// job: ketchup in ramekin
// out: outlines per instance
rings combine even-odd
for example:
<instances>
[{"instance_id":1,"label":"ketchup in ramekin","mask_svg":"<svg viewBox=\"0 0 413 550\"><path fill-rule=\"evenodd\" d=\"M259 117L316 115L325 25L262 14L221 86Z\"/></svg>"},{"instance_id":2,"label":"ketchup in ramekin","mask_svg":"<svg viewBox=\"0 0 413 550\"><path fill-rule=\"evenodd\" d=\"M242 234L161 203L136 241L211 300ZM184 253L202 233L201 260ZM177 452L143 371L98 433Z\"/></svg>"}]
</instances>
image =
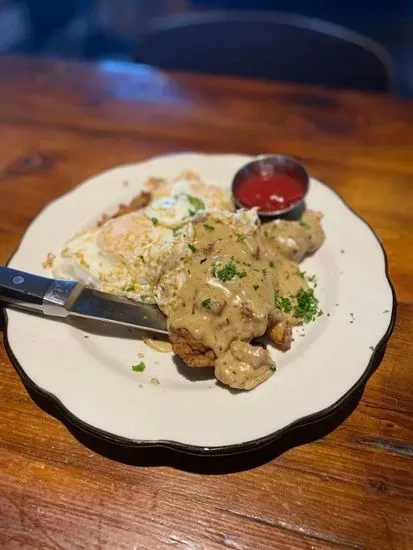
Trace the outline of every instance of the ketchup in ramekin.
<instances>
[{"instance_id":1,"label":"ketchup in ramekin","mask_svg":"<svg viewBox=\"0 0 413 550\"><path fill-rule=\"evenodd\" d=\"M307 193L309 185L309 176L301 164L291 158L280 155L275 155L261 158L250 162L241 168L235 175L232 186L232 190L235 201L238 206L246 208L257 207L259 215L268 216L275 216L289 212L301 204Z\"/></svg>"}]
</instances>

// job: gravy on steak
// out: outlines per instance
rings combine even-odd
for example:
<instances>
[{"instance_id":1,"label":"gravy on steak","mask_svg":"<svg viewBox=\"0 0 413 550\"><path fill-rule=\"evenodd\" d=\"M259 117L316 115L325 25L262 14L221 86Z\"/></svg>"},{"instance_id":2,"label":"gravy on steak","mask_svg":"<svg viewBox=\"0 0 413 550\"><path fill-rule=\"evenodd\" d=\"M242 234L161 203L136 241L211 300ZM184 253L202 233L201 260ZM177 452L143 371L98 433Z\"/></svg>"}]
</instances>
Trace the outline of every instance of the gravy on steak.
<instances>
[{"instance_id":1,"label":"gravy on steak","mask_svg":"<svg viewBox=\"0 0 413 550\"><path fill-rule=\"evenodd\" d=\"M312 290L298 267L298 263L306 254L314 252L323 242L324 236L318 213L307 212L300 222L277 221L268 223L244 234L238 233L220 219L206 217L194 223L195 235L193 243L188 245L192 253L186 261L186 277L179 291L174 308L169 312L168 325L174 351L191 365L191 340L200 344L202 350L208 350L214 364L216 377L223 383L233 388L250 389L270 377L275 369L275 365L267 349L258 345L250 345L250 341L265 334L277 334L277 331L267 332L279 324L291 331L291 325L314 319L317 301ZM186 341L186 355L180 353L182 338L179 342L175 334L189 334L191 338Z\"/></svg>"}]
</instances>

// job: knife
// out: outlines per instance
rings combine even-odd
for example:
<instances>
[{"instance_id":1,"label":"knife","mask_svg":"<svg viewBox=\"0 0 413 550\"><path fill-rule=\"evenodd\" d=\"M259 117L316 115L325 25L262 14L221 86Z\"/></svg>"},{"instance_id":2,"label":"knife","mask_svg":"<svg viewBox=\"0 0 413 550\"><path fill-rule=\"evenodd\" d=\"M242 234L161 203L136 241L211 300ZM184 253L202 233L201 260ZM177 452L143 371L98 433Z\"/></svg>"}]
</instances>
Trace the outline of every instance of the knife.
<instances>
[{"instance_id":1,"label":"knife","mask_svg":"<svg viewBox=\"0 0 413 550\"><path fill-rule=\"evenodd\" d=\"M57 280L28 273L6 267L0 266L0 304L13 308L59 318L78 317L104 321L111 323L144 329L153 332L167 334L166 318L157 306L134 301L86 287L79 282L67 280Z\"/></svg>"}]
</instances>

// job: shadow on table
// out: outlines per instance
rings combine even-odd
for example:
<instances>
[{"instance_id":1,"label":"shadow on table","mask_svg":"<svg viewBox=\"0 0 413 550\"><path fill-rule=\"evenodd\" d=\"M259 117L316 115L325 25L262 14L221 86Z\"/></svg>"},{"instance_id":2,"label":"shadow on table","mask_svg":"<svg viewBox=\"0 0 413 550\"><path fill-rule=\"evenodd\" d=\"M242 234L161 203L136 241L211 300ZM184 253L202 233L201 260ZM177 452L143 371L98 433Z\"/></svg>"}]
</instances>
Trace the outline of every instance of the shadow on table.
<instances>
[{"instance_id":1,"label":"shadow on table","mask_svg":"<svg viewBox=\"0 0 413 550\"><path fill-rule=\"evenodd\" d=\"M66 418L60 408L46 395L38 390L27 387L29 394L38 406L64 423L67 428L77 440L93 451L113 460L128 464L142 467L153 466L168 466L187 471L203 474L223 474L246 470L257 467L276 458L288 450L300 445L324 438L338 427L353 411L361 399L365 385L356 389L342 405L329 414L318 420L292 429L274 441L262 447L236 455L220 456L202 456L185 454L165 447L131 447L112 442L90 433L76 426ZM384 356L385 348L377 354L371 374L375 371Z\"/></svg>"}]
</instances>

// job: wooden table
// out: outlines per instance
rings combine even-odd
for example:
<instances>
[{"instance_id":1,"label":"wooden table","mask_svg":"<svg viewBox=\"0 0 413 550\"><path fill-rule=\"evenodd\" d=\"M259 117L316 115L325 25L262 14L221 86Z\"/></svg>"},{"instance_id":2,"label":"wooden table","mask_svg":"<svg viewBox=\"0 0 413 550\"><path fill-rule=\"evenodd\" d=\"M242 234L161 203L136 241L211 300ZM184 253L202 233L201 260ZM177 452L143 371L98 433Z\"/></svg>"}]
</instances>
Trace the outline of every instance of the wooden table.
<instances>
[{"instance_id":1,"label":"wooden table","mask_svg":"<svg viewBox=\"0 0 413 550\"><path fill-rule=\"evenodd\" d=\"M0 547L7 549L127 549L184 548L188 549L351 548L413 549L413 103L385 97L213 77L164 74L151 69L113 63L98 65L19 58L0 58L0 262L6 262L18 244L27 225L44 205L92 174L117 165L168 152L186 150L214 152L281 152L301 158L316 177L327 181L374 227L388 252L390 273L399 299L397 324L381 365L369 381L358 406L316 431L250 458L224 459L207 462L162 455L123 458L124 463L109 459L80 443L61 423L34 405L1 345L0 356ZM320 440L294 448L295 444L317 436ZM120 457L111 449L98 449L106 455ZM157 467L144 467L155 460Z\"/></svg>"}]
</instances>

